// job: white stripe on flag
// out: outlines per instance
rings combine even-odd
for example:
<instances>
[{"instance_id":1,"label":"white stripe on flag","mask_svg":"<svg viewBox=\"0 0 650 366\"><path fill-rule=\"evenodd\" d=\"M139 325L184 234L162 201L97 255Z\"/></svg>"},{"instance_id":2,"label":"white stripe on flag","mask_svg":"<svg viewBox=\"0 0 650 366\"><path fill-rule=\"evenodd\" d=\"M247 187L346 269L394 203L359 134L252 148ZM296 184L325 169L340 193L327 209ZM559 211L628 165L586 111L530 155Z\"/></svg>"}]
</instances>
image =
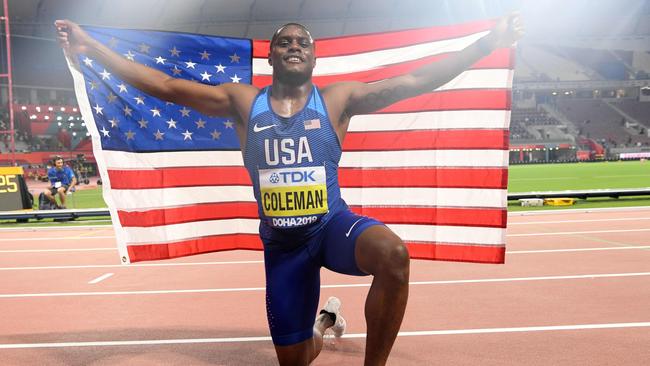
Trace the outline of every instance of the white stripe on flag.
<instances>
[{"instance_id":1,"label":"white stripe on flag","mask_svg":"<svg viewBox=\"0 0 650 366\"><path fill-rule=\"evenodd\" d=\"M347 151L342 154L339 166L344 167L376 168L387 167L497 167L508 167L509 151L504 150L406 150L404 151L382 151L360 152Z\"/></svg>"},{"instance_id":2,"label":"white stripe on flag","mask_svg":"<svg viewBox=\"0 0 650 366\"><path fill-rule=\"evenodd\" d=\"M360 115L353 117L350 123L348 131L353 132L386 131L427 130L433 130L440 129L444 130L453 129L500 129L507 128L510 118L510 111L502 110L461 110L459 111L438 111L403 113Z\"/></svg>"},{"instance_id":3,"label":"white stripe on flag","mask_svg":"<svg viewBox=\"0 0 650 366\"><path fill-rule=\"evenodd\" d=\"M437 166L450 167L507 167L509 151L505 150L406 150L402 151L370 151L366 152L350 151L343 152L339 167L357 167L362 168L385 167L433 167ZM182 167L243 166L243 160L240 152L222 151L163 152L155 153L132 153L112 151L103 151L107 166L112 169L128 169L126 170Z\"/></svg>"},{"instance_id":4,"label":"white stripe on flag","mask_svg":"<svg viewBox=\"0 0 650 366\"><path fill-rule=\"evenodd\" d=\"M428 206L451 207L501 207L506 203L507 191L499 189L477 189L455 188L432 188L406 187L404 188L341 188L341 193L344 200L350 205L385 206Z\"/></svg>"},{"instance_id":5,"label":"white stripe on flag","mask_svg":"<svg viewBox=\"0 0 650 366\"><path fill-rule=\"evenodd\" d=\"M385 66L411 61L440 54L460 51L487 34L488 30L478 33L456 38L413 45L389 49L342 56L319 57L313 73L314 77L318 76L350 73L364 71ZM253 65L254 74L261 75L272 75L272 69L266 58L253 58Z\"/></svg>"},{"instance_id":6,"label":"white stripe on flag","mask_svg":"<svg viewBox=\"0 0 650 366\"><path fill-rule=\"evenodd\" d=\"M247 234L258 234L259 219L227 219L167 225L155 227L126 227L127 239L130 245L159 244L218 235L222 235L242 233ZM497 228L450 226L388 224L390 228L405 241L437 242L465 244L500 245L505 244L505 229Z\"/></svg>"},{"instance_id":7,"label":"white stripe on flag","mask_svg":"<svg viewBox=\"0 0 650 366\"><path fill-rule=\"evenodd\" d=\"M241 152L237 151L190 151L168 152L144 153L134 153L118 151L103 151L108 168L117 169L139 169L156 168L222 166L243 166L243 160Z\"/></svg>"},{"instance_id":8,"label":"white stripe on flag","mask_svg":"<svg viewBox=\"0 0 650 366\"><path fill-rule=\"evenodd\" d=\"M391 206L403 206L407 205L420 206L469 207L500 207L504 205L507 191L499 189L434 188L406 187L402 188L341 188L343 198L349 205ZM113 188L112 192L118 209L130 211L143 211L147 209L162 208L169 208L202 203L237 202L254 202L253 190L251 186L202 186L200 187L191 187L155 189L119 190Z\"/></svg>"},{"instance_id":9,"label":"white stripe on flag","mask_svg":"<svg viewBox=\"0 0 650 366\"><path fill-rule=\"evenodd\" d=\"M478 70L469 70L462 73L447 83L436 89L438 91L460 89L500 89L511 88L512 81L509 76L512 70L506 69L480 69Z\"/></svg>"},{"instance_id":10,"label":"white stripe on flag","mask_svg":"<svg viewBox=\"0 0 650 366\"><path fill-rule=\"evenodd\" d=\"M489 245L504 245L506 229L498 228L455 226L414 225L390 224L389 227L401 238L406 241L432 241L446 243L476 244Z\"/></svg>"},{"instance_id":11,"label":"white stripe on flag","mask_svg":"<svg viewBox=\"0 0 650 366\"><path fill-rule=\"evenodd\" d=\"M172 242L209 236L235 234L241 233L248 234L258 234L259 219L225 219L221 220L199 221L161 226L147 227L124 227L128 244L146 244Z\"/></svg>"}]
</instances>

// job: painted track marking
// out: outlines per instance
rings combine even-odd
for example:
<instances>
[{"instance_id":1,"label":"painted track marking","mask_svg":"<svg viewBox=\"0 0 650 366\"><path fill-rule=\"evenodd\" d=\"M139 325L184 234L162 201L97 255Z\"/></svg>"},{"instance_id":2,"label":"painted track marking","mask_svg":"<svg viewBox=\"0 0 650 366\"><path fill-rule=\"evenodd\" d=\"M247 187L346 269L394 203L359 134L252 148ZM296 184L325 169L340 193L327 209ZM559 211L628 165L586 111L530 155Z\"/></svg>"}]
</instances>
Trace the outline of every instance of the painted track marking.
<instances>
[{"instance_id":1,"label":"painted track marking","mask_svg":"<svg viewBox=\"0 0 650 366\"><path fill-rule=\"evenodd\" d=\"M114 273L107 273L103 275L92 280L87 283L89 284L96 284L114 275Z\"/></svg>"},{"instance_id":2,"label":"painted track marking","mask_svg":"<svg viewBox=\"0 0 650 366\"><path fill-rule=\"evenodd\" d=\"M0 349L22 349L45 348L90 347L131 346L156 345L185 344L215 343L271 342L271 337L266 336L255 336L251 337L215 338L175 339L99 341L71 342L44 343L0 344ZM641 328L650 327L650 322L635 322L631 323L616 323L538 326L499 328L486 328L418 331L403 331L398 333L398 337L453 335L482 334L538 332L545 331L590 330L634 328ZM356 333L354 334L346 334L342 338L366 338L366 333Z\"/></svg>"},{"instance_id":3,"label":"painted track marking","mask_svg":"<svg viewBox=\"0 0 650 366\"><path fill-rule=\"evenodd\" d=\"M51 297L101 296L130 295L147 295L201 293L245 292L262 291L266 291L265 287L243 287L241 288L218 288L196 289L156 290L124 291L101 291L79 292L26 293L8 294L0 294L0 299L7 298ZM557 276L521 277L455 280L418 281L408 282L410 286L423 285L459 284L476 283L517 282L530 281L560 280L581 279L614 278L650 276L650 272L637 272L633 273L620 273L598 274L573 275ZM358 283L355 284L321 285L321 289L326 288L347 288L370 287L371 283Z\"/></svg>"}]
</instances>

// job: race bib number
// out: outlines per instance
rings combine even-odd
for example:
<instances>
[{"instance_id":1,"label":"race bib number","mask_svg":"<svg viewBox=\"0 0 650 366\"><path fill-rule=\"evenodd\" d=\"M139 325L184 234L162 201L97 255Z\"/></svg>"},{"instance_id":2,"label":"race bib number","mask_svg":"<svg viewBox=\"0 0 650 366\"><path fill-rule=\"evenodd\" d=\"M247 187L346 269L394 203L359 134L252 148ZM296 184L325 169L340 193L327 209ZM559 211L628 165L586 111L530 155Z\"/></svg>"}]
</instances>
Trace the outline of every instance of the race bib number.
<instances>
[{"instance_id":1,"label":"race bib number","mask_svg":"<svg viewBox=\"0 0 650 366\"><path fill-rule=\"evenodd\" d=\"M261 202L264 214L269 217L287 217L304 216L324 214L328 211L326 177L325 167L314 167L275 169L260 170L259 175Z\"/></svg>"},{"instance_id":2,"label":"race bib number","mask_svg":"<svg viewBox=\"0 0 650 366\"><path fill-rule=\"evenodd\" d=\"M55 182L54 187L56 188L60 188L62 185L62 183L60 182Z\"/></svg>"}]
</instances>

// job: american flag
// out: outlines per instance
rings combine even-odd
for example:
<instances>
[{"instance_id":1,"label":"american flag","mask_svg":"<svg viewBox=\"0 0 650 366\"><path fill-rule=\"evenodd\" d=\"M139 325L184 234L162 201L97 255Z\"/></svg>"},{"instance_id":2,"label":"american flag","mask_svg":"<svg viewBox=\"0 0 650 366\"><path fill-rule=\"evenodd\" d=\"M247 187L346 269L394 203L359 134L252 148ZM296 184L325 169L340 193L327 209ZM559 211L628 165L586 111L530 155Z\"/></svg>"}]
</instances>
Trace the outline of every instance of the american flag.
<instances>
[{"instance_id":1,"label":"american flag","mask_svg":"<svg viewBox=\"0 0 650 366\"><path fill-rule=\"evenodd\" d=\"M406 242L413 258L493 263L504 262L507 194L508 136L514 52L509 48L497 50L445 85L429 93L397 103L375 113L353 117L344 143L339 178L343 197L355 212L382 220ZM80 109L92 137L94 152L104 184L104 197L111 213L120 255L124 263L169 258L228 249L262 249L257 233L259 221L251 183L244 166L232 120L208 117L186 107L161 101L134 88L87 56L78 55L78 67L69 61ZM177 77L215 85L226 82L251 83L260 87L270 84L272 70L267 61L269 41L228 38L179 33L85 27L91 35L125 57ZM482 21L467 24L325 39L316 41L317 66L314 72L314 83L320 86L343 80L372 82L407 73L420 66L453 55L488 33L494 21ZM314 129L320 121L309 123Z\"/></svg>"}]
</instances>

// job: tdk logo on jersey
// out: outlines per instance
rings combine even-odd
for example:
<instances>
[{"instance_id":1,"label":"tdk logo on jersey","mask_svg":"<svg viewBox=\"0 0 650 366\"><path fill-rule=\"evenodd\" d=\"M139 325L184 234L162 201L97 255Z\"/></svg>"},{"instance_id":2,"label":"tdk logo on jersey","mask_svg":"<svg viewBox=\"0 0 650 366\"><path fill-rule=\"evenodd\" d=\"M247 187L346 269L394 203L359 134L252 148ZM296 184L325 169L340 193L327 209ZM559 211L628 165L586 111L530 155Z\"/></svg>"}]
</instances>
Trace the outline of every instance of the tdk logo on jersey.
<instances>
[{"instance_id":1,"label":"tdk logo on jersey","mask_svg":"<svg viewBox=\"0 0 650 366\"><path fill-rule=\"evenodd\" d=\"M269 182L274 184L279 183L287 184L288 183L312 183L317 181L314 177L315 171L313 170L308 171L283 171L271 174L269 177Z\"/></svg>"}]
</instances>

